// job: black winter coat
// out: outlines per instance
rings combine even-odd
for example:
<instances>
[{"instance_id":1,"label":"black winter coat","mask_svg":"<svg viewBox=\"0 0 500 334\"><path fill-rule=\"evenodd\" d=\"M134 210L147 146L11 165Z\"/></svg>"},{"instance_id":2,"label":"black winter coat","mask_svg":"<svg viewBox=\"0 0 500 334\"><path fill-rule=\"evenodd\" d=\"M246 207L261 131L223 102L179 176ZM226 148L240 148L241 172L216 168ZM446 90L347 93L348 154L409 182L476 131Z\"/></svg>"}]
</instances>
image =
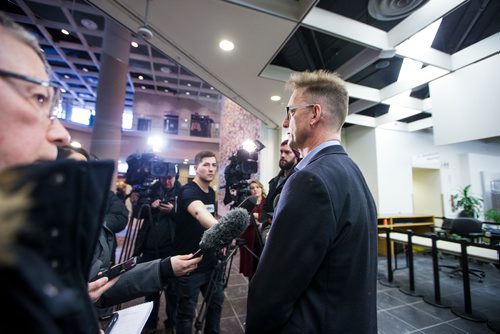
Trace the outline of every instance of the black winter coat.
<instances>
[{"instance_id":1,"label":"black winter coat","mask_svg":"<svg viewBox=\"0 0 500 334\"><path fill-rule=\"evenodd\" d=\"M65 160L20 167L0 173L0 230L0 305L3 309L0 324L0 332L37 333L98 333L98 323L88 293L87 283L90 264L104 215L109 187L114 167L113 163L108 161L86 162Z\"/></svg>"}]
</instances>

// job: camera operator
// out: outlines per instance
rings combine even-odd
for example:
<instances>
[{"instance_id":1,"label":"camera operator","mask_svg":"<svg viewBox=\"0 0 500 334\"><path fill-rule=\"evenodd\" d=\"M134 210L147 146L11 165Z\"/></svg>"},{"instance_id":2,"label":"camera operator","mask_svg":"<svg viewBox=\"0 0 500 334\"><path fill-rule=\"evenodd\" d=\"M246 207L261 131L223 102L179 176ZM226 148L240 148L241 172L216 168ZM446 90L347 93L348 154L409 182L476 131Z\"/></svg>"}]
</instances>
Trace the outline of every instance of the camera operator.
<instances>
[{"instance_id":1,"label":"camera operator","mask_svg":"<svg viewBox=\"0 0 500 334\"><path fill-rule=\"evenodd\" d=\"M160 178L159 182L155 183L152 187L151 192L151 202L152 222L144 221L136 242L136 251L142 253L140 261L145 262L174 255L174 248L175 222L174 218L177 195L181 186L178 180L178 174L174 165L168 164L166 175ZM164 290L166 305L166 312L167 318L164 324L166 330L172 332L175 326L175 322L177 310L177 295L175 287L175 280L169 279L168 284ZM161 295L161 291L147 296L145 301L154 301L153 309L145 326L147 331L152 331L156 329Z\"/></svg>"}]
</instances>

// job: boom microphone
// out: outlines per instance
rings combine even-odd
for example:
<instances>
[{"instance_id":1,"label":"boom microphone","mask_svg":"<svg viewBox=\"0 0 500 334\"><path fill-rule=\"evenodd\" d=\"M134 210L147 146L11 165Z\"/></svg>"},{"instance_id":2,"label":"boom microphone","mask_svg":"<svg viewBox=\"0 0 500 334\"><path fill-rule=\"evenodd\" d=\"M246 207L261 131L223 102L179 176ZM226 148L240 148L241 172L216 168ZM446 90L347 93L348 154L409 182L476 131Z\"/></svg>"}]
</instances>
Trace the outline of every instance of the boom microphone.
<instances>
[{"instance_id":1,"label":"boom microphone","mask_svg":"<svg viewBox=\"0 0 500 334\"><path fill-rule=\"evenodd\" d=\"M216 224L204 232L199 245L201 252L219 251L230 243L234 239L236 238L247 228L249 220L249 215L246 210L240 208L236 208L229 211L225 216L221 218L218 224Z\"/></svg>"}]
</instances>

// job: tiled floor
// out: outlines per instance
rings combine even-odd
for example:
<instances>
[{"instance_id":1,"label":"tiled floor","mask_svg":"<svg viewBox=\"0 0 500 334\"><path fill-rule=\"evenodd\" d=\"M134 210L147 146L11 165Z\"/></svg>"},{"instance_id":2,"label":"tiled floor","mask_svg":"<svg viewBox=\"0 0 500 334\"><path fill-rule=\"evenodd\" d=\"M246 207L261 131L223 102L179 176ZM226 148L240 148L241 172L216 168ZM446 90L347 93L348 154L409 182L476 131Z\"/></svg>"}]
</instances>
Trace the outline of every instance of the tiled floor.
<instances>
[{"instance_id":1,"label":"tiled floor","mask_svg":"<svg viewBox=\"0 0 500 334\"><path fill-rule=\"evenodd\" d=\"M438 308L430 305L423 301L421 297L415 297L404 294L397 288L385 286L378 283L378 333L383 334L420 333L458 334L469 333L473 334L494 333L485 323L478 323L462 319L453 314L449 308ZM244 333L243 325L246 312L246 298L248 290L248 280L238 273L239 263L238 252L234 258L228 286L225 291L225 302L221 322L221 334L237 334ZM486 270L486 277L481 284L477 279L471 277L472 301L472 310L480 312L491 320L500 321L500 271L494 266L490 264L470 264L475 268ZM415 279L416 291L424 295L433 295L431 256L418 254L415 257ZM460 276L449 278L447 273L451 269L443 269L440 275L442 296L444 301L448 301L453 305L463 305L462 281ZM395 271L395 282L407 286L409 272L405 269ZM379 257L379 275L381 279L385 279L386 273L386 263L385 258ZM456 264L456 259L447 256L441 263ZM400 265L404 263L404 258L400 258ZM160 315L164 314L163 309L160 309Z\"/></svg>"}]
</instances>

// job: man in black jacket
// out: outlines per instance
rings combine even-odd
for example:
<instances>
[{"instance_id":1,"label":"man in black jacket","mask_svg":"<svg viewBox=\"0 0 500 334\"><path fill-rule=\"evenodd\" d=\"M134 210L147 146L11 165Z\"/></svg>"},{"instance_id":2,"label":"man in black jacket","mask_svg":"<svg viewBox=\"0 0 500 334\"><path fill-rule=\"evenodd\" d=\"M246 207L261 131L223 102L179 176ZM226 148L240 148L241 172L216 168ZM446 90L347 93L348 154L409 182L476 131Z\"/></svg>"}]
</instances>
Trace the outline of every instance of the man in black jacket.
<instances>
[{"instance_id":1,"label":"man in black jacket","mask_svg":"<svg viewBox=\"0 0 500 334\"><path fill-rule=\"evenodd\" d=\"M136 253L141 255L141 263L174 255L175 215L177 198L181 185L177 179L178 175L177 170L175 165L168 163L167 174L160 178L158 182L154 184L151 190L151 202L152 222L145 219L138 234L136 242ZM168 284L163 290L166 303L165 311L167 316L164 325L167 331L174 331L177 311L177 295L175 285L175 280L169 279ZM161 290L147 296L145 300L154 302L152 311L145 326L146 331L154 332L157 325L160 302Z\"/></svg>"},{"instance_id":2,"label":"man in black jacket","mask_svg":"<svg viewBox=\"0 0 500 334\"><path fill-rule=\"evenodd\" d=\"M374 200L360 170L341 146L341 129L347 115L348 95L345 84L337 75L323 70L293 74L288 83L293 90L282 126L290 131L289 143L292 148L300 149L303 157L283 188L275 212L272 226L255 274L249 286L246 326L246 334L309 333L357 333L372 334L377 333L377 215Z\"/></svg>"},{"instance_id":3,"label":"man in black jacket","mask_svg":"<svg viewBox=\"0 0 500 334\"><path fill-rule=\"evenodd\" d=\"M293 173L293 169L300 159L300 154L298 150L290 148L288 144L288 140L284 140L280 145L280 158L279 163L280 171L277 176L276 176L269 181L269 190L264 207L264 217L262 229L262 240L265 241L271 225L273 215L279 196L287 178Z\"/></svg>"}]
</instances>

